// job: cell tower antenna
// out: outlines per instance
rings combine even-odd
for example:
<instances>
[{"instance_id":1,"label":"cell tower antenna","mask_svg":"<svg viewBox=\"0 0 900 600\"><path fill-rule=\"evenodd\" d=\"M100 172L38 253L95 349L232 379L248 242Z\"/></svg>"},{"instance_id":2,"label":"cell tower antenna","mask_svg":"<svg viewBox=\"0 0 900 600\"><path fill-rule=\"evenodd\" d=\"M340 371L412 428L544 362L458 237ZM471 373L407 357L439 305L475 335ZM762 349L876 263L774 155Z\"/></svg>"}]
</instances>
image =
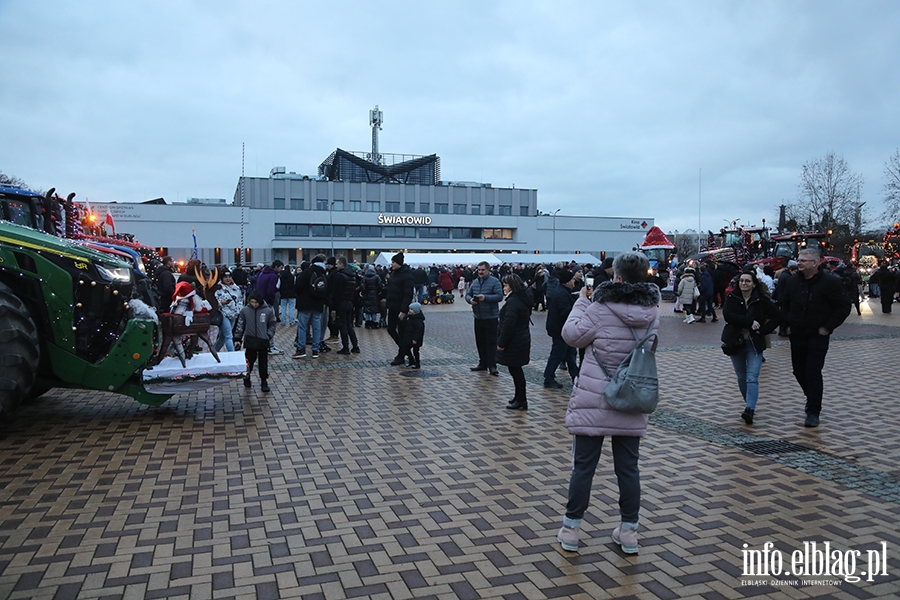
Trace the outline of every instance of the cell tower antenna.
<instances>
[{"instance_id":1,"label":"cell tower antenna","mask_svg":"<svg viewBox=\"0 0 900 600\"><path fill-rule=\"evenodd\" d=\"M383 117L383 113L379 109L377 104L374 109L369 111L370 115L370 125L372 128L372 145L371 162L378 164L383 164L383 156L379 153L378 138L378 131L382 129Z\"/></svg>"}]
</instances>

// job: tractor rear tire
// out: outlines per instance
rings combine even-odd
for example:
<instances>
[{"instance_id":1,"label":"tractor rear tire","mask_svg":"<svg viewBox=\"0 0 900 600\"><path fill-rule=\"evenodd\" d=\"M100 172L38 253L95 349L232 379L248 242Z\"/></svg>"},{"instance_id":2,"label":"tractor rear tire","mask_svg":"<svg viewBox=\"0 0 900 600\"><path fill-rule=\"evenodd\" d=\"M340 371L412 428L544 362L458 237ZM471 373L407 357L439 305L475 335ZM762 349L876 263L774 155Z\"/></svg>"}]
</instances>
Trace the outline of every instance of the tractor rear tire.
<instances>
[{"instance_id":1,"label":"tractor rear tire","mask_svg":"<svg viewBox=\"0 0 900 600\"><path fill-rule=\"evenodd\" d=\"M0 282L0 420L6 420L9 416L31 392L40 360L40 342L35 324L25 305L8 286Z\"/></svg>"}]
</instances>

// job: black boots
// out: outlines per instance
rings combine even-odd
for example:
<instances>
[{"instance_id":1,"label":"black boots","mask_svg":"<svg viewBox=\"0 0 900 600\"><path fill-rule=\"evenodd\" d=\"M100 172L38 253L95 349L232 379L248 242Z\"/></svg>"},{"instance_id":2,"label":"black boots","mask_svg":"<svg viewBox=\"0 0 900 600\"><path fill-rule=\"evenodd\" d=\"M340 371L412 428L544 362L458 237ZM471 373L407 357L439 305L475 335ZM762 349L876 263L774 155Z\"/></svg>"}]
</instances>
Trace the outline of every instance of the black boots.
<instances>
[{"instance_id":1,"label":"black boots","mask_svg":"<svg viewBox=\"0 0 900 600\"><path fill-rule=\"evenodd\" d=\"M749 408L745 408L745 409L741 415L741 418L745 421L747 425L752 425L753 421L754 414L754 410Z\"/></svg>"},{"instance_id":2,"label":"black boots","mask_svg":"<svg viewBox=\"0 0 900 600\"><path fill-rule=\"evenodd\" d=\"M506 408L510 410L527 410L528 407L527 400L515 400L515 399L509 403Z\"/></svg>"}]
</instances>

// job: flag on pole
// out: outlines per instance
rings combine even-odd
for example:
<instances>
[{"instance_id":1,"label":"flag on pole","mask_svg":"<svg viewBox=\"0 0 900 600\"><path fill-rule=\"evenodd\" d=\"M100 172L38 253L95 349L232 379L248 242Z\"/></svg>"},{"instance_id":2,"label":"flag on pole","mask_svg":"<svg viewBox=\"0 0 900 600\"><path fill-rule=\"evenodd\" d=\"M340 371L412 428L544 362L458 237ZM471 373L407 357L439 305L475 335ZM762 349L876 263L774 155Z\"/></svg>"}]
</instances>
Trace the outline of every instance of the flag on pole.
<instances>
[{"instance_id":1,"label":"flag on pole","mask_svg":"<svg viewBox=\"0 0 900 600\"><path fill-rule=\"evenodd\" d=\"M199 257L196 234L194 227L192 227L193 247L191 259L198 259Z\"/></svg>"},{"instance_id":2,"label":"flag on pole","mask_svg":"<svg viewBox=\"0 0 900 600\"><path fill-rule=\"evenodd\" d=\"M107 225L111 228L112 232L112 235L115 236L116 235L116 231L113 218L111 214L112 213L107 212L105 221Z\"/></svg>"}]
</instances>

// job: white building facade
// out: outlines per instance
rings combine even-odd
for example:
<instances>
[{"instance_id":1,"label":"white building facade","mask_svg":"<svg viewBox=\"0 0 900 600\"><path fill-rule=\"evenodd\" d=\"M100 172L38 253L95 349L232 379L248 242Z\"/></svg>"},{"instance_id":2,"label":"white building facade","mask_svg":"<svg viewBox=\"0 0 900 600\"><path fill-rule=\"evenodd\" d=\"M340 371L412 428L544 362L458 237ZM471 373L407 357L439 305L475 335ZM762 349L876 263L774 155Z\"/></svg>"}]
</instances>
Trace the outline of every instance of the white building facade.
<instances>
[{"instance_id":1,"label":"white building facade","mask_svg":"<svg viewBox=\"0 0 900 600\"><path fill-rule=\"evenodd\" d=\"M179 260L189 259L194 249L194 237L199 258L208 264L267 263L279 258L286 264L298 264L321 252L327 255L343 254L351 261L372 262L380 252L488 253L509 255L508 262L517 262L517 255L575 253L588 254L598 259L638 247L654 220L648 217L593 217L538 213L537 190L469 182L404 183L398 168L379 181L332 180L321 174L313 177L289 173L275 166L268 177L239 178L232 203L138 204L92 204L93 211L103 220L107 211L113 216L117 231L134 234L137 240ZM356 158L341 150L336 151L371 169L362 175L358 167L351 175L345 165L343 176L371 177L375 169L391 169ZM433 164L428 177L439 177L439 159L434 155L399 164Z\"/></svg>"}]
</instances>

